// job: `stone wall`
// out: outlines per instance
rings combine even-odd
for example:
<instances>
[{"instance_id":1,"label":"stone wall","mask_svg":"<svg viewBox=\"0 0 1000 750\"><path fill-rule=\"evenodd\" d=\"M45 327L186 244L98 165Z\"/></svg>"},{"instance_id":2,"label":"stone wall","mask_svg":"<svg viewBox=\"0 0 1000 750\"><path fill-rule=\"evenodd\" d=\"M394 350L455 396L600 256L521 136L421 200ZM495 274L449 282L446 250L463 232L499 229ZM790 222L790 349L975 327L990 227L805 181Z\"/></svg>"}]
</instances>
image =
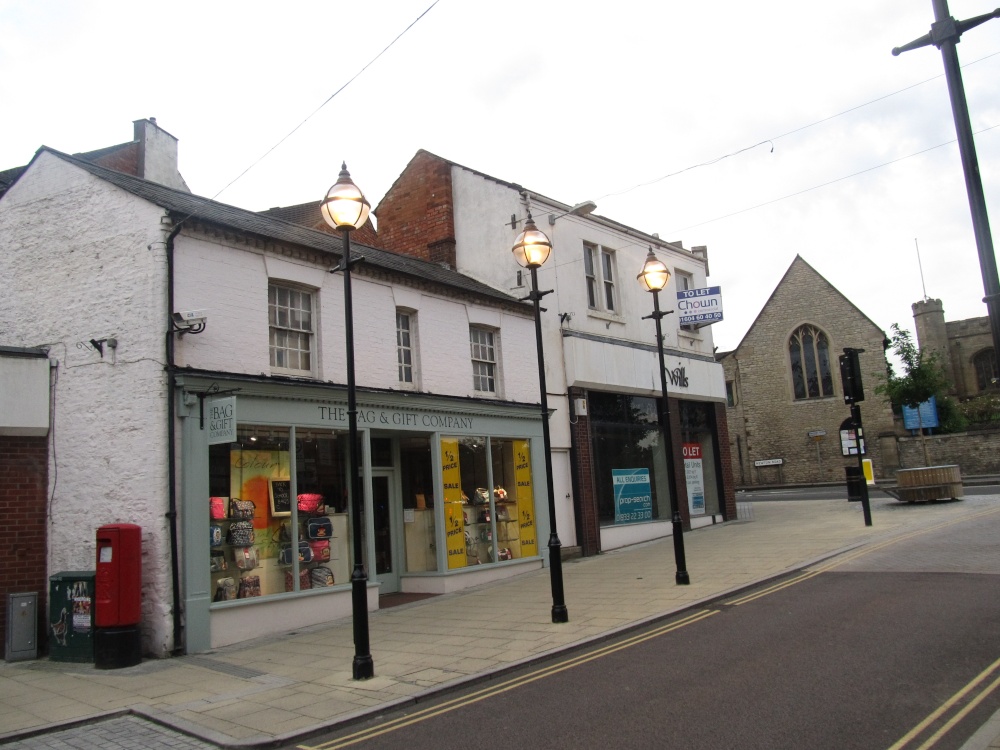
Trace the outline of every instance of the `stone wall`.
<instances>
[{"instance_id":1,"label":"stone wall","mask_svg":"<svg viewBox=\"0 0 1000 750\"><path fill-rule=\"evenodd\" d=\"M991 431L971 432L929 436L925 438L931 465L945 465L956 464L960 466L963 476L970 476L988 474L1000 474L1000 429ZM897 443L900 456L901 468L913 468L925 465L923 447L919 437L899 437Z\"/></svg>"}]
</instances>

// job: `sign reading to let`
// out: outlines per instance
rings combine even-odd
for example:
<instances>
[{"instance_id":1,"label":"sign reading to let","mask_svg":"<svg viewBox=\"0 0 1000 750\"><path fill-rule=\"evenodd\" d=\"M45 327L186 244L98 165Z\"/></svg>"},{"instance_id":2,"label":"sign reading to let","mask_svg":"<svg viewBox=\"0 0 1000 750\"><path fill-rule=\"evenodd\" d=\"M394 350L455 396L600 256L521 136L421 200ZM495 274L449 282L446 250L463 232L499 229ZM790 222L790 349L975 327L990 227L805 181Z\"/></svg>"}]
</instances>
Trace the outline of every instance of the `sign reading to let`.
<instances>
[{"instance_id":1,"label":"sign reading to let","mask_svg":"<svg viewBox=\"0 0 1000 750\"><path fill-rule=\"evenodd\" d=\"M682 290L677 292L677 310L680 325L706 325L723 320L723 309L721 291L721 287L715 286L700 289Z\"/></svg>"}]
</instances>

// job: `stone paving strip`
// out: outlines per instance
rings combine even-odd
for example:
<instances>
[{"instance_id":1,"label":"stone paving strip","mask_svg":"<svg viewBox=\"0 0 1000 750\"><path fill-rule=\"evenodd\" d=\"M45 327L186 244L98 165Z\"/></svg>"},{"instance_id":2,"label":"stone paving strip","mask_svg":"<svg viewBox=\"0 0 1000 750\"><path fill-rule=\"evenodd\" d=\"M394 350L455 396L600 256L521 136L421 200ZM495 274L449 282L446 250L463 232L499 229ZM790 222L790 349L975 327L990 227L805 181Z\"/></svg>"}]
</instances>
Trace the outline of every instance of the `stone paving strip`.
<instances>
[{"instance_id":1,"label":"stone paving strip","mask_svg":"<svg viewBox=\"0 0 1000 750\"><path fill-rule=\"evenodd\" d=\"M865 528L859 504L837 501L756 502L751 521L712 525L684 534L691 585L677 587L671 538L564 563L565 598L571 622L557 625L550 622L551 594L548 570L379 611L370 615L370 640L376 676L368 681L352 680L353 637L350 619L227 647L205 654L144 662L136 667L114 670L41 660L0 665L0 743L23 731L127 708L214 743L246 746L278 738L288 739L367 713L373 707L386 707L651 620L809 565L852 548L1000 508L999 496L971 496L959 502L907 505L891 500L872 500L874 526Z\"/></svg>"}]
</instances>

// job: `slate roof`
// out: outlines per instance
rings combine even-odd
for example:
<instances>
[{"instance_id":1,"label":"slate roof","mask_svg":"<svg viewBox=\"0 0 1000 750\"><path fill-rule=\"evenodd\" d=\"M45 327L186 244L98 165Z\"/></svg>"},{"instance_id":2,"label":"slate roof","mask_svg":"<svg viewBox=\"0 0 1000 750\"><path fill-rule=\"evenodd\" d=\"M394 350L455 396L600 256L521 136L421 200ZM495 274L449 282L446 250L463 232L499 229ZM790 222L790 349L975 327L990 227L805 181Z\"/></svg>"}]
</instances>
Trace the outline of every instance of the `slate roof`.
<instances>
[{"instance_id":1,"label":"slate roof","mask_svg":"<svg viewBox=\"0 0 1000 750\"><path fill-rule=\"evenodd\" d=\"M105 168L47 147L42 147L36 155L47 152L123 190L168 210L178 221L189 217L262 238L299 246L331 254L338 263L342 253L342 242L339 236L311 229L301 225L266 216ZM514 297L441 265L393 253L352 241L352 254L365 256L365 264L389 272L441 285L454 290L529 310L530 306Z\"/></svg>"}]
</instances>

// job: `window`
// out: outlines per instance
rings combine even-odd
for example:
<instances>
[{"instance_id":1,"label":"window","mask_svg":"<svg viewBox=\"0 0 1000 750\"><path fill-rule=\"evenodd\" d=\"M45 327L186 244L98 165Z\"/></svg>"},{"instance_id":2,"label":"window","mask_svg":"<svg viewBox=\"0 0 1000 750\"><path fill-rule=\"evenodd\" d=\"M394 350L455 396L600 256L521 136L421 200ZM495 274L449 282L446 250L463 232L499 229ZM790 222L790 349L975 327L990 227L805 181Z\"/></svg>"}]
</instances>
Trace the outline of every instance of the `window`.
<instances>
[{"instance_id":1,"label":"window","mask_svg":"<svg viewBox=\"0 0 1000 750\"><path fill-rule=\"evenodd\" d=\"M675 269L675 283L677 292L686 291L694 288L693 278L691 274ZM697 330L697 326L690 324L680 325L681 330L689 332L693 332Z\"/></svg>"},{"instance_id":2,"label":"window","mask_svg":"<svg viewBox=\"0 0 1000 750\"><path fill-rule=\"evenodd\" d=\"M977 353L973 358L973 364L975 368L978 390L983 391L997 386L997 363L995 353L993 349L986 349Z\"/></svg>"},{"instance_id":3,"label":"window","mask_svg":"<svg viewBox=\"0 0 1000 750\"><path fill-rule=\"evenodd\" d=\"M474 389L481 392L496 393L496 355L495 332L490 329L478 327L470 327L470 339Z\"/></svg>"},{"instance_id":4,"label":"window","mask_svg":"<svg viewBox=\"0 0 1000 750\"><path fill-rule=\"evenodd\" d=\"M833 381L830 364L829 342L826 334L813 325L807 324L801 326L792 333L788 344L794 395L795 400L829 397L833 395Z\"/></svg>"},{"instance_id":5,"label":"window","mask_svg":"<svg viewBox=\"0 0 1000 750\"><path fill-rule=\"evenodd\" d=\"M615 286L616 276L614 265L614 251L600 246L584 242L584 265L589 308L593 310L599 310L612 313L617 311Z\"/></svg>"},{"instance_id":6,"label":"window","mask_svg":"<svg viewBox=\"0 0 1000 750\"><path fill-rule=\"evenodd\" d=\"M414 356L415 352L414 341L416 317L414 313L401 310L397 310L396 317L398 379L400 383L414 385Z\"/></svg>"},{"instance_id":7,"label":"window","mask_svg":"<svg viewBox=\"0 0 1000 750\"><path fill-rule=\"evenodd\" d=\"M734 407L736 404L736 398L735 385L734 381L727 381L725 385L726 385L726 389L727 407Z\"/></svg>"},{"instance_id":8,"label":"window","mask_svg":"<svg viewBox=\"0 0 1000 750\"><path fill-rule=\"evenodd\" d=\"M313 295L309 291L273 284L269 284L268 295L270 365L272 369L299 374L312 372L313 324Z\"/></svg>"}]
</instances>

